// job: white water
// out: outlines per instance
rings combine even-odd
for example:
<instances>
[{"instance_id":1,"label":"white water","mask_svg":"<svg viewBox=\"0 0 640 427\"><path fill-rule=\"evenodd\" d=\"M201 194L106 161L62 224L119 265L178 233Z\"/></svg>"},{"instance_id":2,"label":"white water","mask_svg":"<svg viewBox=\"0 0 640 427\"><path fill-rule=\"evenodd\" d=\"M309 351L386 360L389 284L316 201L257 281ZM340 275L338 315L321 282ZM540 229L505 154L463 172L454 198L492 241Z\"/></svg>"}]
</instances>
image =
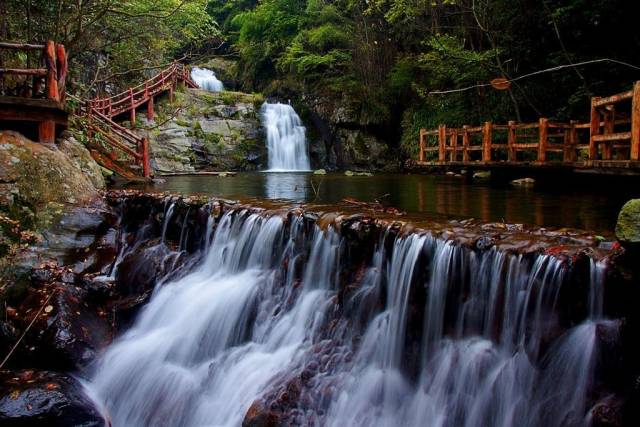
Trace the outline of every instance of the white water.
<instances>
[{"instance_id":1,"label":"white water","mask_svg":"<svg viewBox=\"0 0 640 427\"><path fill-rule=\"evenodd\" d=\"M90 385L109 414L114 426L239 426L254 401L282 399L290 381L310 372L284 424L343 426L532 426L551 427L587 425L587 400L596 352L596 330L602 295L591 292L591 317L566 332L541 356L541 341L557 328L556 304L566 269L559 260L541 255L532 263L521 257L492 250L479 254L430 237L415 234L396 238L388 254L380 243L344 311L350 319L339 313L336 305L343 243L333 228L307 230L300 217L292 217L287 225L282 217L238 212L224 215L210 237L204 260L189 276L160 285L132 328L107 350ZM416 307L410 297L425 286L426 292L421 334L410 343L407 337L416 330ZM602 264L593 264L594 274L600 274L592 285L600 285ZM431 270L423 284L417 272Z\"/></svg>"},{"instance_id":2,"label":"white water","mask_svg":"<svg viewBox=\"0 0 640 427\"><path fill-rule=\"evenodd\" d=\"M278 103L274 104L265 103L262 108L261 112L265 129L267 134L267 144L269 163L269 171L273 172L292 171L310 171L310 163L307 151L306 130L297 114L291 105Z\"/></svg>"},{"instance_id":3,"label":"white water","mask_svg":"<svg viewBox=\"0 0 640 427\"><path fill-rule=\"evenodd\" d=\"M206 69L194 67L191 72L191 77L194 82L202 89L213 92L221 92L224 90L224 86L222 82L218 79L213 71Z\"/></svg>"}]
</instances>

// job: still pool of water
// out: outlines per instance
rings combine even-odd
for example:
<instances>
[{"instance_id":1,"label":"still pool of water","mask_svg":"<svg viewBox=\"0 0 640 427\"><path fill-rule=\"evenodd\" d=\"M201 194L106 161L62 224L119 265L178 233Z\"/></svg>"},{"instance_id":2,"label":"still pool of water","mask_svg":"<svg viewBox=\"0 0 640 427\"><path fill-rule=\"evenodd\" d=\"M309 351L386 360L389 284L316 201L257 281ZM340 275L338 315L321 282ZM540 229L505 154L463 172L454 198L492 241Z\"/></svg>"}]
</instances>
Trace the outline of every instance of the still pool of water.
<instances>
[{"instance_id":1,"label":"still pool of water","mask_svg":"<svg viewBox=\"0 0 640 427\"><path fill-rule=\"evenodd\" d=\"M315 203L328 204L339 203L345 198L353 198L361 201L372 202L377 199L384 200L385 205L393 206L406 212L440 219L444 218L461 219L473 218L493 222L521 223L549 227L567 227L591 230L605 233L614 231L618 211L626 201L634 197L640 197L640 186L618 186L614 191L609 187L565 187L561 189L516 188L509 185L498 186L487 183L468 183L463 179L449 176L431 175L380 174L369 177L361 176L348 177L342 174L315 175L307 173L240 173L233 177L225 177L194 175L163 177L164 182L141 187L149 191L165 191L184 194L204 194L218 197L243 199L250 198L284 200L296 203Z\"/></svg>"}]
</instances>

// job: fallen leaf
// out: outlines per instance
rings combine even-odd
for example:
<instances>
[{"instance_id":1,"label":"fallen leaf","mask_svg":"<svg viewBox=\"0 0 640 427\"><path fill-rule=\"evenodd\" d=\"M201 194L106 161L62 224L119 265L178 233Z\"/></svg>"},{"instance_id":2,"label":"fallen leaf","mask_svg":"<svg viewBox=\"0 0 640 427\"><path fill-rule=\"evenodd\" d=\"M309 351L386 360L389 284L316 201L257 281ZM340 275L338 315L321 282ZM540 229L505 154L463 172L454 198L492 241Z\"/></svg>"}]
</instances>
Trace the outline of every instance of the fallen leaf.
<instances>
[{"instance_id":1,"label":"fallen leaf","mask_svg":"<svg viewBox=\"0 0 640 427\"><path fill-rule=\"evenodd\" d=\"M49 305L44 309L45 313L49 313L53 310L53 306L51 305Z\"/></svg>"}]
</instances>

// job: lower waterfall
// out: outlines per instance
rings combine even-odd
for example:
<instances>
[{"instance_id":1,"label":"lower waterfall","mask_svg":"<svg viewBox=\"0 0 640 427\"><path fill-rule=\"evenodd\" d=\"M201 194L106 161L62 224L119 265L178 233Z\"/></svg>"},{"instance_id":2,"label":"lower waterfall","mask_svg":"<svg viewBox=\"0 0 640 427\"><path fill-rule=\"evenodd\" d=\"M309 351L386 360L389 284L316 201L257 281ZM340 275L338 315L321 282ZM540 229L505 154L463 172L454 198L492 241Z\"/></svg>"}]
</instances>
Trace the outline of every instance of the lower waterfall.
<instances>
[{"instance_id":1,"label":"lower waterfall","mask_svg":"<svg viewBox=\"0 0 640 427\"><path fill-rule=\"evenodd\" d=\"M589 411L595 402L592 390L598 349L596 331L612 322L601 318L602 265L593 261L587 313L578 321L570 321L560 307L569 269L563 260L547 255L518 255L493 248L479 252L425 233L400 233L389 227L379 235L373 248L350 270L347 265L354 252L333 224L309 220L303 215L261 212L233 208L215 219L210 216L200 262L190 270L170 276L156 285L150 300L130 329L109 347L96 367L90 386L114 426L240 426L248 419L259 419L267 425L351 426L589 426Z\"/></svg>"}]
</instances>

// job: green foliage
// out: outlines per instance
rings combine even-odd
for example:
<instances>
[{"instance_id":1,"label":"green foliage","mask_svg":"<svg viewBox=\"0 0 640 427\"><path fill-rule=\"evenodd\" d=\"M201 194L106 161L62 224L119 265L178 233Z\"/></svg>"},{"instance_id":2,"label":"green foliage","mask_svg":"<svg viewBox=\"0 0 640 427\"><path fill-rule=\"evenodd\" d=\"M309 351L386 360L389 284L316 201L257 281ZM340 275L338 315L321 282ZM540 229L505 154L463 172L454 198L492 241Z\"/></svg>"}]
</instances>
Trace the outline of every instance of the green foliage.
<instances>
[{"instance_id":1,"label":"green foliage","mask_svg":"<svg viewBox=\"0 0 640 427\"><path fill-rule=\"evenodd\" d=\"M42 42L48 39L64 44L69 54L69 65L68 90L84 96L93 91L115 90L126 87L147 77L144 72L146 68L173 60L186 49L195 49L220 35L214 20L206 11L207 0L129 0L115 2L111 0L85 0L81 2L73 0L29 0L4 0L0 5L0 26L3 30L1 38L19 41ZM35 64L35 58L30 57L31 66Z\"/></svg>"}]
</instances>

